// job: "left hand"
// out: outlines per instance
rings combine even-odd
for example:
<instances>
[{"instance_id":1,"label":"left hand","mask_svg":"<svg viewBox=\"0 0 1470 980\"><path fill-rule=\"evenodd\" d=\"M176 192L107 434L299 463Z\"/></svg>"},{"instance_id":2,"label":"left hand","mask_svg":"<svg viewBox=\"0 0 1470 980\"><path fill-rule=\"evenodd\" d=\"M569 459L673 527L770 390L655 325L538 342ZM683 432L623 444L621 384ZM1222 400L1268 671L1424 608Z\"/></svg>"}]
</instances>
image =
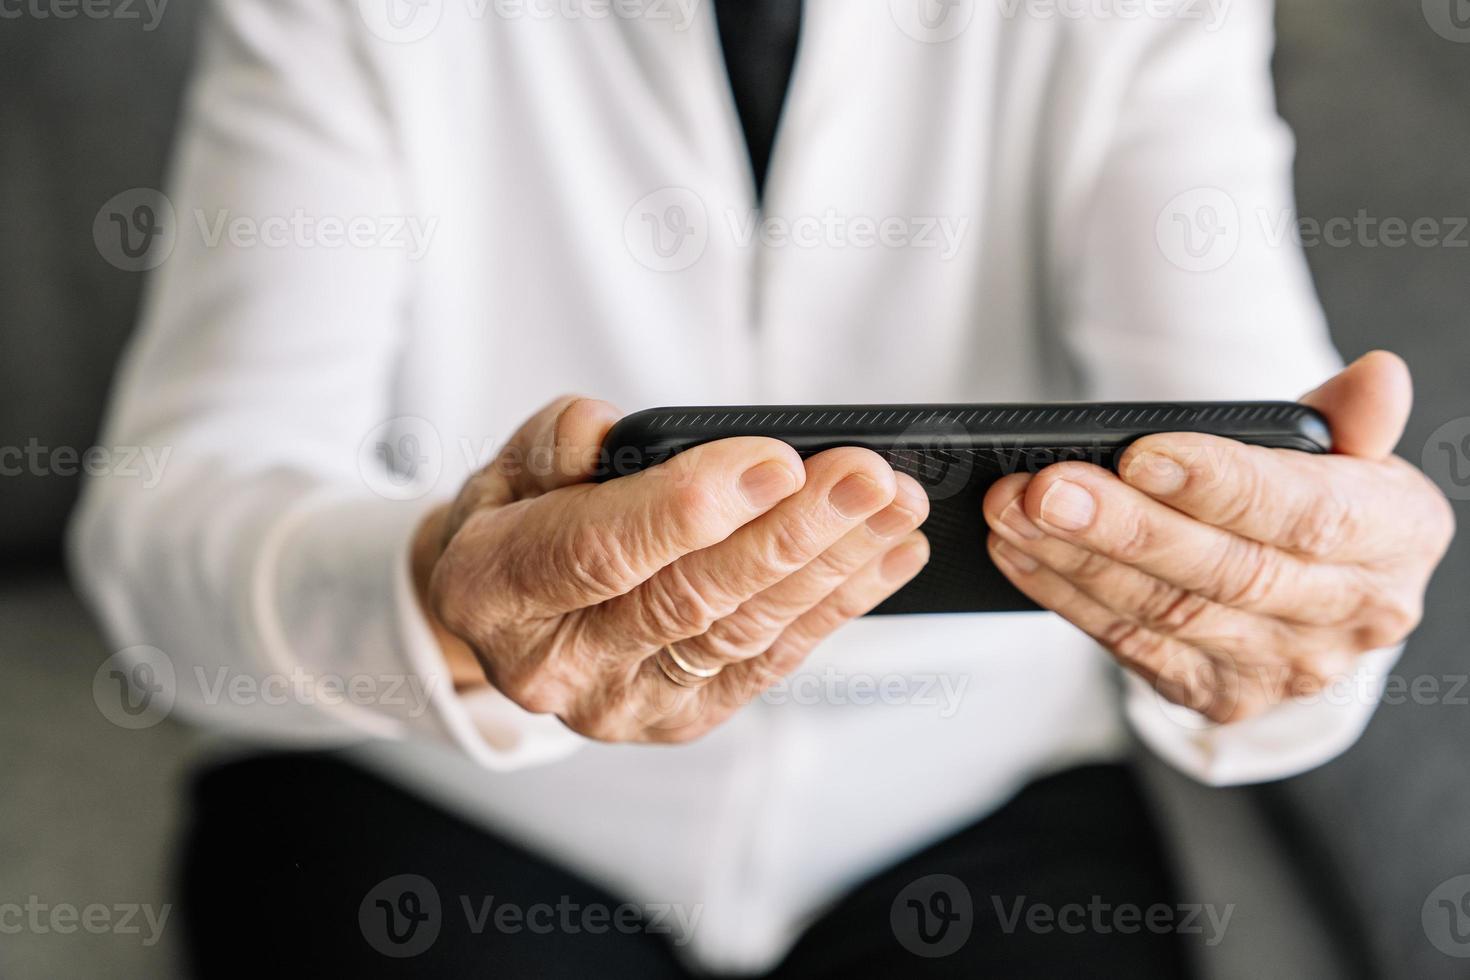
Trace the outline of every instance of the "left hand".
<instances>
[{"instance_id":1,"label":"left hand","mask_svg":"<svg viewBox=\"0 0 1470 980\"><path fill-rule=\"evenodd\" d=\"M1020 591L1083 629L1168 698L1222 723L1250 717L1291 696L1311 694L1351 670L1358 653L1399 644L1419 622L1427 583L1454 533L1454 516L1444 496L1421 472L1390 452L1402 433L1412 399L1409 372L1399 357L1381 351L1368 354L1301 400L1326 416L1334 437L1334 454L1324 456L1258 447L1198 433L1167 433L1140 438L1119 460L1118 475L1088 463L1068 462L999 480L985 497L990 556Z\"/></svg>"}]
</instances>

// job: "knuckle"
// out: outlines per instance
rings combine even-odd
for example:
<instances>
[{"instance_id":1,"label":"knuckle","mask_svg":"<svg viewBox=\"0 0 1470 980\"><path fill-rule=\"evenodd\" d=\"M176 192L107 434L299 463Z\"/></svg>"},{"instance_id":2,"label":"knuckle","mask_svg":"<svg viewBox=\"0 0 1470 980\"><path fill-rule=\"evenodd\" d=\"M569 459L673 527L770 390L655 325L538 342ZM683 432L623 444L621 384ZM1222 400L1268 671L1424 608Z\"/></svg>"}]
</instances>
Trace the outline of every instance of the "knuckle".
<instances>
[{"instance_id":1,"label":"knuckle","mask_svg":"<svg viewBox=\"0 0 1470 980\"><path fill-rule=\"evenodd\" d=\"M472 643L487 635L494 627L483 604L472 600L464 586L466 577L458 566L458 560L445 556L431 573L429 591L429 605L434 618L452 634Z\"/></svg>"},{"instance_id":2,"label":"knuckle","mask_svg":"<svg viewBox=\"0 0 1470 980\"><path fill-rule=\"evenodd\" d=\"M616 541L598 524L588 522L571 529L564 552L566 567L562 570L572 581L580 592L610 597L626 591L632 580L630 567L620 543Z\"/></svg>"},{"instance_id":3,"label":"knuckle","mask_svg":"<svg viewBox=\"0 0 1470 980\"><path fill-rule=\"evenodd\" d=\"M831 601L825 602L791 623L758 659L768 665L778 678L796 667L821 640L826 635L840 623L836 596Z\"/></svg>"},{"instance_id":4,"label":"knuckle","mask_svg":"<svg viewBox=\"0 0 1470 980\"><path fill-rule=\"evenodd\" d=\"M799 632L804 642L812 645L845 623L862 615L886 594L884 587L854 579L845 587L837 589L824 601L812 609L810 613L797 621L785 636Z\"/></svg>"},{"instance_id":5,"label":"knuckle","mask_svg":"<svg viewBox=\"0 0 1470 980\"><path fill-rule=\"evenodd\" d=\"M1321 589L1316 603L1302 607L1300 619L1308 626L1338 636L1367 619L1379 603L1380 587L1370 569L1357 566L1342 566L1343 575L1335 576L1331 587Z\"/></svg>"},{"instance_id":6,"label":"knuckle","mask_svg":"<svg viewBox=\"0 0 1470 980\"><path fill-rule=\"evenodd\" d=\"M468 584L501 573L494 546L497 536L498 511L475 511L448 541L429 574L429 594L434 612L447 627L456 620L475 619L484 604L474 601L476 593Z\"/></svg>"},{"instance_id":7,"label":"knuckle","mask_svg":"<svg viewBox=\"0 0 1470 980\"><path fill-rule=\"evenodd\" d=\"M571 711L561 716L562 722L575 733L591 740L606 743L612 743L626 740L624 725L616 717L613 713L601 707Z\"/></svg>"},{"instance_id":8,"label":"knuckle","mask_svg":"<svg viewBox=\"0 0 1470 980\"><path fill-rule=\"evenodd\" d=\"M1284 545L1290 550L1318 560L1325 559L1339 550L1351 536L1354 525L1353 507L1345 498L1328 487L1326 491L1316 496L1313 501L1290 520L1284 534Z\"/></svg>"},{"instance_id":9,"label":"knuckle","mask_svg":"<svg viewBox=\"0 0 1470 980\"><path fill-rule=\"evenodd\" d=\"M784 617L778 615L776 610L762 603L748 603L734 613L715 623L703 638L709 645L712 653L724 660L744 659L760 648L768 645L784 626Z\"/></svg>"},{"instance_id":10,"label":"knuckle","mask_svg":"<svg viewBox=\"0 0 1470 980\"><path fill-rule=\"evenodd\" d=\"M1138 605L1140 618L1152 628L1172 633L1185 633L1197 625L1211 606L1210 601L1202 595L1182 589L1160 580L1152 580L1148 592Z\"/></svg>"},{"instance_id":11,"label":"knuckle","mask_svg":"<svg viewBox=\"0 0 1470 980\"><path fill-rule=\"evenodd\" d=\"M720 495L710 480L695 474L685 478L680 478L669 494L666 527L653 529L655 533L665 533L673 536L673 543L683 552L698 550L724 538L724 509Z\"/></svg>"},{"instance_id":12,"label":"knuckle","mask_svg":"<svg viewBox=\"0 0 1470 980\"><path fill-rule=\"evenodd\" d=\"M1422 600L1402 598L1385 601L1374 596L1367 607L1361 611L1353 631L1354 642L1360 651L1373 650L1394 646L1406 638L1421 623L1423 612Z\"/></svg>"},{"instance_id":13,"label":"knuckle","mask_svg":"<svg viewBox=\"0 0 1470 980\"><path fill-rule=\"evenodd\" d=\"M1243 706L1241 678L1236 664L1218 661L1206 654L1194 660L1187 671L1181 689L1182 703L1213 722L1226 723L1236 719Z\"/></svg>"},{"instance_id":14,"label":"knuckle","mask_svg":"<svg viewBox=\"0 0 1470 980\"><path fill-rule=\"evenodd\" d=\"M1213 713L1229 707L1230 699L1222 697L1222 675L1218 666L1207 656L1193 656L1185 652L1171 657L1157 669L1159 692L1173 702L1189 708L1208 717L1214 717Z\"/></svg>"},{"instance_id":15,"label":"knuckle","mask_svg":"<svg viewBox=\"0 0 1470 980\"><path fill-rule=\"evenodd\" d=\"M1100 638L1105 645L1124 661L1150 667L1158 666L1165 649L1164 638L1132 620L1120 619L1115 620L1105 627Z\"/></svg>"},{"instance_id":16,"label":"knuckle","mask_svg":"<svg viewBox=\"0 0 1470 980\"><path fill-rule=\"evenodd\" d=\"M1229 490L1222 505L1221 524L1236 525L1242 522L1252 513L1258 512L1266 503L1264 497L1267 491L1267 486L1260 469L1232 452L1229 459L1220 461L1220 478L1212 481L1212 485L1226 485ZM1226 475L1230 478L1226 483Z\"/></svg>"},{"instance_id":17,"label":"knuckle","mask_svg":"<svg viewBox=\"0 0 1470 980\"><path fill-rule=\"evenodd\" d=\"M476 513L466 525L476 524L478 533L462 542L457 538L445 555L453 553L463 600L504 622L514 622L524 611L528 597L545 578L550 554L557 549L536 550L522 546L514 533L515 524L525 514L530 502L521 501L493 511Z\"/></svg>"},{"instance_id":18,"label":"knuckle","mask_svg":"<svg viewBox=\"0 0 1470 980\"><path fill-rule=\"evenodd\" d=\"M514 671L497 671L495 680L497 689L521 708L533 714L556 714L563 710L566 700L564 689L561 684L545 672L537 669Z\"/></svg>"},{"instance_id":19,"label":"knuckle","mask_svg":"<svg viewBox=\"0 0 1470 980\"><path fill-rule=\"evenodd\" d=\"M727 611L716 607L690 579L677 562L668 566L648 583L644 591L644 611L649 626L658 636L680 638L703 635Z\"/></svg>"},{"instance_id":20,"label":"knuckle","mask_svg":"<svg viewBox=\"0 0 1470 980\"><path fill-rule=\"evenodd\" d=\"M1103 554L1076 547L1065 565L1064 573L1082 581L1095 581L1116 567L1114 560Z\"/></svg>"},{"instance_id":21,"label":"knuckle","mask_svg":"<svg viewBox=\"0 0 1470 980\"><path fill-rule=\"evenodd\" d=\"M1264 601L1276 588L1281 568L1280 561L1263 545L1249 539L1233 537L1227 539L1223 552L1214 565L1214 586L1222 601L1227 605L1242 608L1252 607Z\"/></svg>"},{"instance_id":22,"label":"knuckle","mask_svg":"<svg viewBox=\"0 0 1470 980\"><path fill-rule=\"evenodd\" d=\"M1137 563L1154 550L1157 536L1153 523L1139 508L1126 508L1121 517L1111 549L1115 559L1128 565Z\"/></svg>"},{"instance_id":23,"label":"knuckle","mask_svg":"<svg viewBox=\"0 0 1470 980\"><path fill-rule=\"evenodd\" d=\"M799 666L811 648L811 644L800 637L782 637L761 656L751 661L749 665L750 673L742 691L743 703L752 700L761 693L775 685Z\"/></svg>"},{"instance_id":24,"label":"knuckle","mask_svg":"<svg viewBox=\"0 0 1470 980\"><path fill-rule=\"evenodd\" d=\"M830 547L822 551L809 561L802 574L808 578L801 592L811 594L813 590L834 589L856 572L861 565L863 559L870 558L876 554L876 549L870 544L861 551Z\"/></svg>"},{"instance_id":25,"label":"knuckle","mask_svg":"<svg viewBox=\"0 0 1470 980\"><path fill-rule=\"evenodd\" d=\"M817 531L807 520L782 520L775 523L764 536L762 555L764 564L769 568L789 572L805 566L820 550L817 546Z\"/></svg>"},{"instance_id":26,"label":"knuckle","mask_svg":"<svg viewBox=\"0 0 1470 980\"><path fill-rule=\"evenodd\" d=\"M692 662L702 666L717 663L733 663L749 657L752 648L759 642L755 635L756 631L743 618L736 616L717 622L702 636L688 639L681 644L683 655Z\"/></svg>"},{"instance_id":27,"label":"knuckle","mask_svg":"<svg viewBox=\"0 0 1470 980\"><path fill-rule=\"evenodd\" d=\"M877 597L864 590L851 589L853 590L842 590L833 596L827 620L831 628L859 617L870 608Z\"/></svg>"}]
</instances>

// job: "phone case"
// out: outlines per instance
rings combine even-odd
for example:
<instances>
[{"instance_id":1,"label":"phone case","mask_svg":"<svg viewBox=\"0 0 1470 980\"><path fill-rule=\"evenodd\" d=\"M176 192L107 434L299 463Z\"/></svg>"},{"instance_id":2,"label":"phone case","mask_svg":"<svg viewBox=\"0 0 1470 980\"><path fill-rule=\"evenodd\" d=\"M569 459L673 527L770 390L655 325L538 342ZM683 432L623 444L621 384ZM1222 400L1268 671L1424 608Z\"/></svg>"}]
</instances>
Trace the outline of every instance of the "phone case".
<instances>
[{"instance_id":1,"label":"phone case","mask_svg":"<svg viewBox=\"0 0 1470 980\"><path fill-rule=\"evenodd\" d=\"M1111 468L1127 445L1146 434L1175 431L1203 432L1262 446L1318 453L1330 451L1330 434L1325 420L1313 409L1291 402L1140 402L1104 403L669 407L640 411L618 421L605 440L602 479L644 470L698 444L734 436L767 436L787 442L804 457L841 445L871 448L924 486L932 506L923 528L931 543L931 560L912 581L869 614L1015 611L1037 609L988 559L982 503L986 490L1000 476L1019 471L1033 472L1062 460L1083 460Z\"/></svg>"}]
</instances>

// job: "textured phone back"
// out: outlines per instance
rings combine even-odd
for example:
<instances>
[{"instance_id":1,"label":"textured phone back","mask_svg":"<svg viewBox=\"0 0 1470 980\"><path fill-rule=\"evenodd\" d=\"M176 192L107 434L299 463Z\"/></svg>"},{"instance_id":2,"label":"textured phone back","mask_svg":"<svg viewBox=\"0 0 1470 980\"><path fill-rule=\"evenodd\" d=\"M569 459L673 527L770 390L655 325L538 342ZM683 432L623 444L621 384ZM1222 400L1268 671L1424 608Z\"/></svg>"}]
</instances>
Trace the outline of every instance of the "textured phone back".
<instances>
[{"instance_id":1,"label":"textured phone back","mask_svg":"<svg viewBox=\"0 0 1470 980\"><path fill-rule=\"evenodd\" d=\"M1294 402L1158 403L862 406L743 406L653 409L628 416L616 425L605 442L606 477L625 475L656 464L698 444L732 436L768 436L786 441L804 457L838 446L864 446L882 455L896 470L911 475L927 490L931 513L922 527L931 544L931 560L915 579L870 614L1013 611L1037 608L989 560L985 544L988 531L981 507L985 493L999 477L1016 472L1034 473L1055 462L1076 459L1112 468L1123 448L1144 434L1172 431L1207 432L1259 445L1322 453L1331 446L1325 423L1317 413Z\"/></svg>"},{"instance_id":2,"label":"textured phone back","mask_svg":"<svg viewBox=\"0 0 1470 980\"><path fill-rule=\"evenodd\" d=\"M991 450L880 450L895 470L912 476L925 488L930 500L930 513L921 529L930 540L931 558L915 579L876 608L872 614L953 611L998 611L1036 608L1034 603L1016 589L990 560L985 545L988 530L982 512L983 497L992 483L1008 472L1008 460Z\"/></svg>"}]
</instances>

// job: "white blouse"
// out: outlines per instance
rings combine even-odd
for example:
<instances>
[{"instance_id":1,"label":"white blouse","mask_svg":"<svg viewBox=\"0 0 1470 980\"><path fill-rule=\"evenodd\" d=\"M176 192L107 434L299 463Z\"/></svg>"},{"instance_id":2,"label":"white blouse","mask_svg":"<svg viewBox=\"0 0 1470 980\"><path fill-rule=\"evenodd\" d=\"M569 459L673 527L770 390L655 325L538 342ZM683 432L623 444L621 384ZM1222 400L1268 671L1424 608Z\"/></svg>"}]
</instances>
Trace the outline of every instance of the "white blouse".
<instances>
[{"instance_id":1,"label":"white blouse","mask_svg":"<svg viewBox=\"0 0 1470 980\"><path fill-rule=\"evenodd\" d=\"M815 913L862 877L991 810L1040 773L1123 754L1128 726L1176 767L1215 784L1289 776L1341 753L1366 725L1393 650L1364 658L1353 695L1288 704L1222 729L1164 704L1141 682L1122 686L1108 656L1049 613L868 618L841 629L794 676L705 740L679 748L592 744L490 692L458 697L408 586L406 548L417 519L487 460L526 416L565 390L593 394L630 410L664 404L1297 397L1338 366L1291 227L1291 138L1272 108L1269 5L1265 1L808 0L798 60L760 214L709 5L680 0L552 3L535 0L238 0L212 5L167 193L173 222L155 262L142 323L117 383L105 442L168 451L157 480L115 473L89 481L70 542L79 577L125 658L154 663L185 718L296 743L363 733L408 741L411 753L368 753L394 778L640 902L698 911L679 948L697 964L733 972L771 965Z\"/></svg>"}]
</instances>

